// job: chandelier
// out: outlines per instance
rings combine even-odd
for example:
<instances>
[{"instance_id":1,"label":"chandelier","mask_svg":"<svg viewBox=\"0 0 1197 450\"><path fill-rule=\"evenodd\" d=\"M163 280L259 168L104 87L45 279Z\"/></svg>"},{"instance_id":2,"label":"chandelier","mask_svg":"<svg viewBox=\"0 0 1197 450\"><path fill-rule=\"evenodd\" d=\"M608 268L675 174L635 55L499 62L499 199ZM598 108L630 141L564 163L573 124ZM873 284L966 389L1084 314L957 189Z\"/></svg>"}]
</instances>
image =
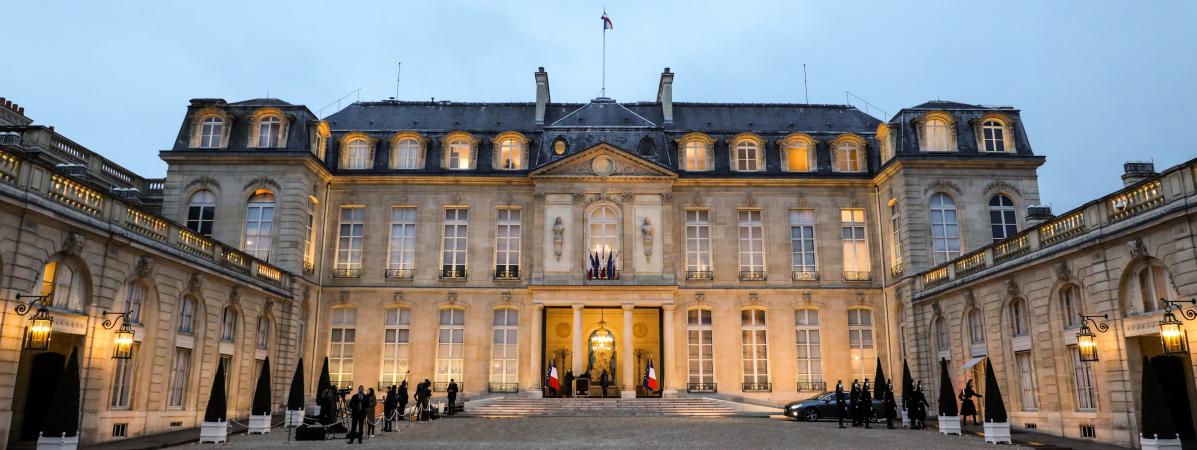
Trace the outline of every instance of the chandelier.
<instances>
[{"instance_id":1,"label":"chandelier","mask_svg":"<svg viewBox=\"0 0 1197 450\"><path fill-rule=\"evenodd\" d=\"M610 331L606 329L605 317L601 315L598 330L591 336L590 342L591 350L595 352L601 352L612 351L614 339Z\"/></svg>"}]
</instances>

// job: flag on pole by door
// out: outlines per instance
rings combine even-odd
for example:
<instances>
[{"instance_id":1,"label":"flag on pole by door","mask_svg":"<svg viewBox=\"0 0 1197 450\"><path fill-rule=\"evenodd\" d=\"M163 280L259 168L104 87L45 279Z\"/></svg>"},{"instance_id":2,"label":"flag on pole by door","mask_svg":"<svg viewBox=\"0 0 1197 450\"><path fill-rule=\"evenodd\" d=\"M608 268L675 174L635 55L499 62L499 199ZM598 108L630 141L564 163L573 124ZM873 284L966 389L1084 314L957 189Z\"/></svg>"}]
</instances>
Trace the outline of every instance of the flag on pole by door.
<instances>
[{"instance_id":1,"label":"flag on pole by door","mask_svg":"<svg viewBox=\"0 0 1197 450\"><path fill-rule=\"evenodd\" d=\"M658 390L658 382L656 373L651 358L648 362L645 373L644 378L643 386L650 391L654 391Z\"/></svg>"},{"instance_id":2,"label":"flag on pole by door","mask_svg":"<svg viewBox=\"0 0 1197 450\"><path fill-rule=\"evenodd\" d=\"M560 383L556 366L554 361L552 361L549 369L547 375L548 386L555 390L560 389Z\"/></svg>"},{"instance_id":3,"label":"flag on pole by door","mask_svg":"<svg viewBox=\"0 0 1197 450\"><path fill-rule=\"evenodd\" d=\"M611 20L607 14L604 9L603 14L601 18L603 23L603 28L604 30L613 29L613 25Z\"/></svg>"}]
</instances>

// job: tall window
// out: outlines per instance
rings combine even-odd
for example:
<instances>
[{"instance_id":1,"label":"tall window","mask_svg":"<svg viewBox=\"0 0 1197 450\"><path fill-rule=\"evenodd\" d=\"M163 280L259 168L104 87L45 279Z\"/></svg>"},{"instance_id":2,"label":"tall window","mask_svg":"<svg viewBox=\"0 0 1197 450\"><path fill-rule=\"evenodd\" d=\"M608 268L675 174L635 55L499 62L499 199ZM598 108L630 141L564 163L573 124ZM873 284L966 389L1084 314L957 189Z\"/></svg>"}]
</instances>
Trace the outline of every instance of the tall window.
<instances>
[{"instance_id":1,"label":"tall window","mask_svg":"<svg viewBox=\"0 0 1197 450\"><path fill-rule=\"evenodd\" d=\"M615 262L618 270L618 254L621 249L618 232L618 214L612 206L602 205L591 211L588 221L589 232L588 241L588 255L584 255L588 260L591 255L596 255L604 261L609 257ZM590 263L586 262L585 267L590 267Z\"/></svg>"},{"instance_id":2,"label":"tall window","mask_svg":"<svg viewBox=\"0 0 1197 450\"><path fill-rule=\"evenodd\" d=\"M352 207L342 207L340 211L340 221L338 233L337 249L334 275L341 277L356 277L361 275L364 234L364 207L354 206Z\"/></svg>"},{"instance_id":3,"label":"tall window","mask_svg":"<svg viewBox=\"0 0 1197 450\"><path fill-rule=\"evenodd\" d=\"M186 398L186 386L188 381L191 358L191 350L184 348L176 348L174 354L174 363L171 370L170 387L168 395L168 407L179 408L184 406Z\"/></svg>"},{"instance_id":4,"label":"tall window","mask_svg":"<svg viewBox=\"0 0 1197 450\"><path fill-rule=\"evenodd\" d=\"M130 281L127 285L123 312L128 312L128 321L132 323L141 323L141 314L145 290L144 286L140 283L136 281Z\"/></svg>"},{"instance_id":5,"label":"tall window","mask_svg":"<svg viewBox=\"0 0 1197 450\"><path fill-rule=\"evenodd\" d=\"M834 159L836 172L863 172L865 167L864 158L860 149L860 145L856 142L851 140L844 140L836 145Z\"/></svg>"},{"instance_id":6,"label":"tall window","mask_svg":"<svg viewBox=\"0 0 1197 450\"><path fill-rule=\"evenodd\" d=\"M331 383L339 387L347 387L352 385L353 379L354 350L356 334L355 324L356 320L356 308L332 308L330 323L329 366Z\"/></svg>"},{"instance_id":7,"label":"tall window","mask_svg":"<svg viewBox=\"0 0 1197 450\"><path fill-rule=\"evenodd\" d=\"M1021 351L1015 353L1015 357L1019 374L1019 379L1020 397L1023 411L1034 411L1038 409L1037 394L1038 388L1032 356L1030 351Z\"/></svg>"},{"instance_id":8,"label":"tall window","mask_svg":"<svg viewBox=\"0 0 1197 450\"><path fill-rule=\"evenodd\" d=\"M216 198L212 192L208 190L200 190L192 194L189 202L186 223L187 228L197 233L207 236L211 236L214 222L215 204Z\"/></svg>"},{"instance_id":9,"label":"tall window","mask_svg":"<svg viewBox=\"0 0 1197 450\"><path fill-rule=\"evenodd\" d=\"M500 385L507 385L512 388L518 383L517 369L518 365L518 311L513 309L495 309L494 314L490 383Z\"/></svg>"},{"instance_id":10,"label":"tall window","mask_svg":"<svg viewBox=\"0 0 1197 450\"><path fill-rule=\"evenodd\" d=\"M944 263L959 256L961 249L961 245L957 219L957 210L953 199L945 193L936 193L931 198L931 204L930 208L933 260L936 265Z\"/></svg>"},{"instance_id":11,"label":"tall window","mask_svg":"<svg viewBox=\"0 0 1197 450\"><path fill-rule=\"evenodd\" d=\"M901 231L899 207L896 201L890 205L890 220L891 224L890 245L890 252L894 267L899 267L902 263L901 240Z\"/></svg>"},{"instance_id":12,"label":"tall window","mask_svg":"<svg viewBox=\"0 0 1197 450\"><path fill-rule=\"evenodd\" d=\"M815 218L813 209L790 210L790 234L792 265L792 273L812 273L817 272L815 240Z\"/></svg>"},{"instance_id":13,"label":"tall window","mask_svg":"<svg viewBox=\"0 0 1197 450\"><path fill-rule=\"evenodd\" d=\"M412 278L414 265L415 239L417 210L413 207L392 207L391 224L387 271L387 276L391 278Z\"/></svg>"},{"instance_id":14,"label":"tall window","mask_svg":"<svg viewBox=\"0 0 1197 450\"><path fill-rule=\"evenodd\" d=\"M517 208L498 208L496 221L495 278L518 278L520 274L521 226L521 210Z\"/></svg>"},{"instance_id":15,"label":"tall window","mask_svg":"<svg viewBox=\"0 0 1197 450\"><path fill-rule=\"evenodd\" d=\"M462 381L463 377L464 339L464 309L441 309L439 313L439 323L437 344L435 382L440 383L447 383L451 380Z\"/></svg>"},{"instance_id":16,"label":"tall window","mask_svg":"<svg viewBox=\"0 0 1197 450\"><path fill-rule=\"evenodd\" d=\"M201 127L201 133L199 143L199 147L204 148L218 148L223 147L223 140L224 120L218 117L210 116L203 120Z\"/></svg>"},{"instance_id":17,"label":"tall window","mask_svg":"<svg viewBox=\"0 0 1197 450\"><path fill-rule=\"evenodd\" d=\"M863 378L869 378L873 376L868 372L874 367L869 365L876 357L874 347L873 324L870 310L854 308L848 310L848 325L851 372L854 377Z\"/></svg>"},{"instance_id":18,"label":"tall window","mask_svg":"<svg viewBox=\"0 0 1197 450\"><path fill-rule=\"evenodd\" d=\"M40 295L50 295L51 304L56 308L76 312L82 312L84 305L84 279L83 274L77 272L70 264L57 261L52 261L44 265Z\"/></svg>"},{"instance_id":19,"label":"tall window","mask_svg":"<svg viewBox=\"0 0 1197 450\"><path fill-rule=\"evenodd\" d=\"M372 162L370 159L369 142L364 139L354 139L348 142L345 159L345 169L356 170L366 169L370 168Z\"/></svg>"},{"instance_id":20,"label":"tall window","mask_svg":"<svg viewBox=\"0 0 1197 450\"><path fill-rule=\"evenodd\" d=\"M1081 324L1081 320L1079 315L1081 311L1080 299L1076 285L1068 285L1061 288L1060 293L1061 309L1063 316L1063 322L1066 329L1078 328Z\"/></svg>"},{"instance_id":21,"label":"tall window","mask_svg":"<svg viewBox=\"0 0 1197 450\"><path fill-rule=\"evenodd\" d=\"M271 252L273 223L275 208L275 198L273 194L267 193L258 193L251 197L247 205L247 212L244 245L243 250L255 257L264 260L268 260Z\"/></svg>"},{"instance_id":22,"label":"tall window","mask_svg":"<svg viewBox=\"0 0 1197 450\"><path fill-rule=\"evenodd\" d=\"M1137 270L1135 280L1137 284L1141 304L1143 312L1148 312L1155 311L1162 308L1163 304L1160 299L1165 298L1172 299L1178 297L1169 282L1168 284L1166 273L1162 267L1155 265L1148 265Z\"/></svg>"},{"instance_id":23,"label":"tall window","mask_svg":"<svg viewBox=\"0 0 1197 450\"><path fill-rule=\"evenodd\" d=\"M314 271L315 247L316 238L315 233L315 217L316 201L310 197L305 210L304 235L304 252L303 256L304 268L306 272Z\"/></svg>"},{"instance_id":24,"label":"tall window","mask_svg":"<svg viewBox=\"0 0 1197 450\"><path fill-rule=\"evenodd\" d=\"M844 272L862 275L871 273L871 265L865 231L864 209L841 209L841 220L843 247Z\"/></svg>"},{"instance_id":25,"label":"tall window","mask_svg":"<svg viewBox=\"0 0 1197 450\"><path fill-rule=\"evenodd\" d=\"M1010 307L1012 334L1015 337L1027 336L1030 332L1029 327L1029 321L1026 303L1022 298L1016 298L1011 302Z\"/></svg>"},{"instance_id":26,"label":"tall window","mask_svg":"<svg viewBox=\"0 0 1197 450\"><path fill-rule=\"evenodd\" d=\"M415 138L407 138L399 140L395 150L397 154L394 159L394 168L404 170L418 169L420 161L421 145Z\"/></svg>"},{"instance_id":27,"label":"tall window","mask_svg":"<svg viewBox=\"0 0 1197 450\"><path fill-rule=\"evenodd\" d=\"M747 309L741 311L743 381L746 390L769 390L768 364L766 311L757 309Z\"/></svg>"},{"instance_id":28,"label":"tall window","mask_svg":"<svg viewBox=\"0 0 1197 450\"><path fill-rule=\"evenodd\" d=\"M1076 394L1076 404L1077 410L1084 411L1097 409L1097 387L1095 374L1089 362L1081 361L1079 352L1076 346L1069 346L1068 348L1071 355L1073 374L1073 378Z\"/></svg>"},{"instance_id":29,"label":"tall window","mask_svg":"<svg viewBox=\"0 0 1197 450\"><path fill-rule=\"evenodd\" d=\"M985 340L984 325L983 317L980 311L975 308L969 312L968 317L970 332L970 337L972 345L984 344Z\"/></svg>"},{"instance_id":30,"label":"tall window","mask_svg":"<svg viewBox=\"0 0 1197 450\"><path fill-rule=\"evenodd\" d=\"M785 143L785 162L786 170L790 172L807 172L811 171L812 165L812 153L810 149L810 142L803 139L793 139Z\"/></svg>"},{"instance_id":31,"label":"tall window","mask_svg":"<svg viewBox=\"0 0 1197 450\"><path fill-rule=\"evenodd\" d=\"M259 120L258 125L258 138L257 147L268 148L272 148L279 147L279 142L281 133L282 123L278 117L272 116L268 116Z\"/></svg>"},{"instance_id":32,"label":"tall window","mask_svg":"<svg viewBox=\"0 0 1197 450\"><path fill-rule=\"evenodd\" d=\"M465 139L458 139L449 143L448 153L448 169L455 170L462 170L469 169L471 164L471 145L469 141Z\"/></svg>"},{"instance_id":33,"label":"tall window","mask_svg":"<svg viewBox=\"0 0 1197 450\"><path fill-rule=\"evenodd\" d=\"M1005 195L999 194L991 198L989 202L989 212L991 225L992 235L995 242L1011 237L1017 233L1016 211L1013 203L1010 198Z\"/></svg>"},{"instance_id":34,"label":"tall window","mask_svg":"<svg viewBox=\"0 0 1197 450\"><path fill-rule=\"evenodd\" d=\"M268 349L270 340L271 328L270 320L266 317L259 317L257 321L256 348L264 350Z\"/></svg>"},{"instance_id":35,"label":"tall window","mask_svg":"<svg viewBox=\"0 0 1197 450\"><path fill-rule=\"evenodd\" d=\"M230 307L225 307L222 313L221 330L221 341L230 342L234 342L236 338L237 322L237 311Z\"/></svg>"},{"instance_id":36,"label":"tall window","mask_svg":"<svg viewBox=\"0 0 1197 450\"><path fill-rule=\"evenodd\" d=\"M950 343L945 319L940 318L936 322L934 328L936 335L936 339L937 349L939 356L944 357L950 350Z\"/></svg>"},{"instance_id":37,"label":"tall window","mask_svg":"<svg viewBox=\"0 0 1197 450\"><path fill-rule=\"evenodd\" d=\"M111 409L128 409L130 404L133 376L137 349L135 345L129 358L125 359L114 359L113 382L111 389L110 400Z\"/></svg>"},{"instance_id":38,"label":"tall window","mask_svg":"<svg viewBox=\"0 0 1197 450\"><path fill-rule=\"evenodd\" d=\"M195 301L192 296L188 295L183 297L179 307L179 311L177 331L181 334L189 335L193 334L195 309Z\"/></svg>"},{"instance_id":39,"label":"tall window","mask_svg":"<svg viewBox=\"0 0 1197 450\"><path fill-rule=\"evenodd\" d=\"M523 145L519 140L512 138L508 138L501 140L498 146L498 168L509 170L519 170L523 168L522 159Z\"/></svg>"},{"instance_id":40,"label":"tall window","mask_svg":"<svg viewBox=\"0 0 1197 450\"><path fill-rule=\"evenodd\" d=\"M950 144L950 124L945 120L941 118L929 118L924 122L926 142L924 148L927 151L951 151Z\"/></svg>"},{"instance_id":41,"label":"tall window","mask_svg":"<svg viewBox=\"0 0 1197 450\"><path fill-rule=\"evenodd\" d=\"M765 254L763 240L763 230L761 210L738 210L739 250L740 263L739 267L741 279L760 280L765 279Z\"/></svg>"},{"instance_id":42,"label":"tall window","mask_svg":"<svg viewBox=\"0 0 1197 450\"><path fill-rule=\"evenodd\" d=\"M465 208L445 208L442 255L442 277L451 278L462 278L466 276L467 258L468 224L468 216L469 210Z\"/></svg>"},{"instance_id":43,"label":"tall window","mask_svg":"<svg viewBox=\"0 0 1197 450\"><path fill-rule=\"evenodd\" d=\"M823 378L821 362L819 319L818 311L814 309L800 309L795 311L796 340L797 352L797 380L799 384L807 383L806 390L822 390L822 386L818 386L814 384L823 382Z\"/></svg>"},{"instance_id":44,"label":"tall window","mask_svg":"<svg viewBox=\"0 0 1197 450\"><path fill-rule=\"evenodd\" d=\"M688 381L695 390L714 391L714 379L713 336L711 310L703 309L688 310L687 327L688 357Z\"/></svg>"},{"instance_id":45,"label":"tall window","mask_svg":"<svg viewBox=\"0 0 1197 450\"><path fill-rule=\"evenodd\" d=\"M225 368L226 375L224 381L226 404L227 404L229 398L236 394L234 394L231 389L231 385L234 377L233 362L233 356L225 354L220 354L219 359L220 364Z\"/></svg>"},{"instance_id":46,"label":"tall window","mask_svg":"<svg viewBox=\"0 0 1197 450\"><path fill-rule=\"evenodd\" d=\"M685 142L683 150L683 168L687 171L704 171L710 169L710 161L708 157L708 144L698 139L692 139Z\"/></svg>"},{"instance_id":47,"label":"tall window","mask_svg":"<svg viewBox=\"0 0 1197 450\"><path fill-rule=\"evenodd\" d=\"M760 147L756 141L749 139L741 139L735 143L735 169L738 171L757 171L762 169L760 162Z\"/></svg>"},{"instance_id":48,"label":"tall window","mask_svg":"<svg viewBox=\"0 0 1197 450\"><path fill-rule=\"evenodd\" d=\"M384 334L382 350L382 361L380 381L385 386L399 383L404 379L409 367L410 344L410 312L409 308L392 307L384 309Z\"/></svg>"},{"instance_id":49,"label":"tall window","mask_svg":"<svg viewBox=\"0 0 1197 450\"><path fill-rule=\"evenodd\" d=\"M685 234L686 244L686 265L687 279L711 279L712 271L709 210L686 210Z\"/></svg>"},{"instance_id":50,"label":"tall window","mask_svg":"<svg viewBox=\"0 0 1197 450\"><path fill-rule=\"evenodd\" d=\"M982 123L983 147L983 151L988 152L1006 152L1005 139L1005 126L1000 121L990 119Z\"/></svg>"}]
</instances>

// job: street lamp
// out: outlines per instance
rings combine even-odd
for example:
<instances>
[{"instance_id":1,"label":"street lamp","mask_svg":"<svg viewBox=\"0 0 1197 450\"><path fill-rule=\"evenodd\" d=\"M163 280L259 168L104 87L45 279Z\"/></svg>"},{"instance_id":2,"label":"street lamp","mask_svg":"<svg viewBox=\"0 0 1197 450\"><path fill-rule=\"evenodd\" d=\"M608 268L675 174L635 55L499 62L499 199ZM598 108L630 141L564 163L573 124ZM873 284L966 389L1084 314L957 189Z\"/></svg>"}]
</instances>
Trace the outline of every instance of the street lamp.
<instances>
[{"instance_id":1,"label":"street lamp","mask_svg":"<svg viewBox=\"0 0 1197 450\"><path fill-rule=\"evenodd\" d=\"M49 311L49 299L54 293L43 295L17 295L17 300L32 299L27 303L18 304L15 308L15 312L20 316L26 315L36 302L39 308L30 319L27 327L23 345L23 349L44 351L48 349L53 323L53 319Z\"/></svg>"},{"instance_id":2,"label":"street lamp","mask_svg":"<svg viewBox=\"0 0 1197 450\"><path fill-rule=\"evenodd\" d=\"M132 349L135 335L129 323L129 312L117 313L104 311L102 315L104 317L111 315L119 316L121 321L121 325L114 334L114 346L113 359L132 359ZM114 320L106 318L102 323L104 329L112 329L116 324Z\"/></svg>"},{"instance_id":3,"label":"street lamp","mask_svg":"<svg viewBox=\"0 0 1197 450\"><path fill-rule=\"evenodd\" d=\"M1187 338L1183 323L1175 316L1174 311L1178 312L1187 320L1197 319L1197 311L1184 309L1183 303L1197 304L1197 299L1191 299L1187 301L1180 300L1174 301L1165 299L1161 299L1165 304L1163 320L1159 322L1161 342L1164 353L1172 355L1182 355L1188 353Z\"/></svg>"},{"instance_id":4,"label":"street lamp","mask_svg":"<svg viewBox=\"0 0 1197 450\"><path fill-rule=\"evenodd\" d=\"M1081 329L1077 332L1077 347L1080 360L1086 362L1094 362L1099 360L1097 349L1096 336L1087 324L1091 321L1099 332L1105 332L1109 330L1109 325L1103 321L1099 323L1094 318L1108 319L1108 314L1098 315L1090 315L1078 314L1082 319Z\"/></svg>"}]
</instances>

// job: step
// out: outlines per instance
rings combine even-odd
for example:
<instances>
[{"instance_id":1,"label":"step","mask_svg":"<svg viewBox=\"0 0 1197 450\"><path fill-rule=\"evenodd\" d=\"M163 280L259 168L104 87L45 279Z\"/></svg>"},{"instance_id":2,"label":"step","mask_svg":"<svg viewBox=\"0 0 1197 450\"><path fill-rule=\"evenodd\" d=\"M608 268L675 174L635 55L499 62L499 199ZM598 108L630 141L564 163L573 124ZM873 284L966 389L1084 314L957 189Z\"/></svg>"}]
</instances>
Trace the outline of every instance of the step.
<instances>
[{"instance_id":1,"label":"step","mask_svg":"<svg viewBox=\"0 0 1197 450\"><path fill-rule=\"evenodd\" d=\"M553 416L568 417L591 416L673 416L722 417L735 414L735 410L723 404L707 399L542 399L512 398L494 400L481 405L471 407L464 415L471 416Z\"/></svg>"}]
</instances>

